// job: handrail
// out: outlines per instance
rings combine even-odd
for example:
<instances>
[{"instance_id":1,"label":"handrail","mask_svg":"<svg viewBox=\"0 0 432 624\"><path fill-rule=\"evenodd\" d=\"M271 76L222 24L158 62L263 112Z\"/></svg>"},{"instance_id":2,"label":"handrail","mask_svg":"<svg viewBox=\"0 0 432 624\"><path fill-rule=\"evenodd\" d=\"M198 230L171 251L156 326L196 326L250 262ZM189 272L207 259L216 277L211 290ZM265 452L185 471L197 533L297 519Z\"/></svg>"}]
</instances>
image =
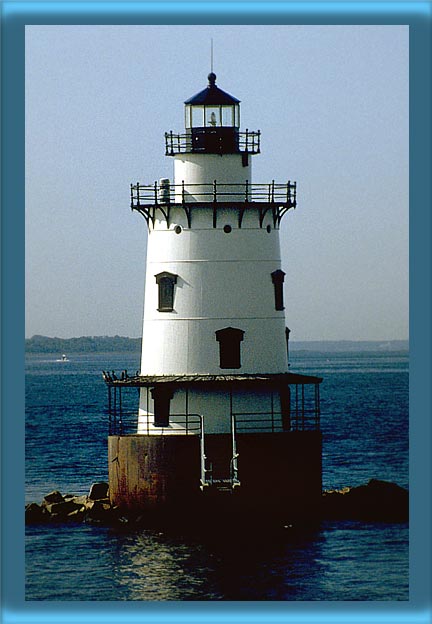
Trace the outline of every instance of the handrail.
<instances>
[{"instance_id":1,"label":"handrail","mask_svg":"<svg viewBox=\"0 0 432 624\"><path fill-rule=\"evenodd\" d=\"M205 443L204 424L204 420L202 416L200 416L201 420L200 446L201 448L201 470L200 487L202 491L206 487L213 485L213 478L212 463L209 469L206 468L206 464L207 458L205 454Z\"/></svg>"},{"instance_id":2,"label":"handrail","mask_svg":"<svg viewBox=\"0 0 432 624\"><path fill-rule=\"evenodd\" d=\"M247 180L243 183L222 183L215 180L210 183L185 183L177 184L154 182L154 184L146 185L138 183L131 185L131 207L136 209L147 205L151 206L203 202L259 202L282 205L292 207L296 207L296 182L278 183L251 183Z\"/></svg>"},{"instance_id":3,"label":"handrail","mask_svg":"<svg viewBox=\"0 0 432 624\"><path fill-rule=\"evenodd\" d=\"M207 148L200 148L196 146L193 140L193 136L209 134L209 127L202 133L200 132L196 133L192 132L188 133L173 133L173 131L165 132L165 156L173 156L180 153L186 153L200 151L206 151ZM247 130L244 132L236 131L235 138L236 147L240 153L245 152L249 154L260 154L260 140L261 134L260 130L256 131L251 131ZM221 127L221 131L230 129Z\"/></svg>"},{"instance_id":4,"label":"handrail","mask_svg":"<svg viewBox=\"0 0 432 624\"><path fill-rule=\"evenodd\" d=\"M237 451L236 438L236 434L235 417L233 413L231 413L231 423L232 445L232 451L233 455L230 464L230 470L231 488L233 489L236 487L240 486L240 482L238 478L238 462L237 462L239 455Z\"/></svg>"},{"instance_id":5,"label":"handrail","mask_svg":"<svg viewBox=\"0 0 432 624\"><path fill-rule=\"evenodd\" d=\"M271 433L287 431L283 424L283 415L281 411L266 412L260 411L258 412L237 412L233 413L234 425L235 433L239 433L266 432ZM315 408L308 409L304 408L297 412L293 410L290 415L290 431L320 430L320 412Z\"/></svg>"}]
</instances>

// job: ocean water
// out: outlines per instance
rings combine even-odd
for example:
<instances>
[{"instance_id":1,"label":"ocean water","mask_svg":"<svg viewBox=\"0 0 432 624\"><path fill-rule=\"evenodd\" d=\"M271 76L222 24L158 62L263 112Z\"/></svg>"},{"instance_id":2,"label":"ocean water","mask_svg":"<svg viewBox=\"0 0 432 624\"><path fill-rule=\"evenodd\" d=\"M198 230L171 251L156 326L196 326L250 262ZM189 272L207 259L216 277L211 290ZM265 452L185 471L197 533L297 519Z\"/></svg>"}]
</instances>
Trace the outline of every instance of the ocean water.
<instances>
[{"instance_id":1,"label":"ocean water","mask_svg":"<svg viewBox=\"0 0 432 624\"><path fill-rule=\"evenodd\" d=\"M26 526L26 599L40 601L270 601L408 601L408 524L398 523L325 521L313 529L275 527L272 532L225 524L216 532L163 529L110 528L94 525ZM372 478L387 480L408 488L408 353L383 352L325 353L292 351L291 371L322 376L321 399L323 442L323 489L360 485ZM135 371L139 364L139 353L70 354L70 362L58 362L59 355L28 355L26 361L26 502L40 502L45 494L56 488L63 493L86 494L93 481L107 480L107 441L108 429L107 392L100 370Z\"/></svg>"}]
</instances>

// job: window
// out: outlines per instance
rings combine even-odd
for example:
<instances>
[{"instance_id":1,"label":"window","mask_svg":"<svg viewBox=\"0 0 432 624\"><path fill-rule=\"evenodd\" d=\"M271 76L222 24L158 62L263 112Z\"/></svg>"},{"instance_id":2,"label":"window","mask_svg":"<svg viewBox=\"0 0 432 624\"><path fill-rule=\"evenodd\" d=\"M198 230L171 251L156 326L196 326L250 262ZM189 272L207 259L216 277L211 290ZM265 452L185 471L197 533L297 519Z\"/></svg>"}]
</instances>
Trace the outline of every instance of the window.
<instances>
[{"instance_id":1,"label":"window","mask_svg":"<svg viewBox=\"0 0 432 624\"><path fill-rule=\"evenodd\" d=\"M170 402L174 394L173 390L169 387L160 386L156 386L150 390L151 392L154 403L154 427L169 427Z\"/></svg>"},{"instance_id":2,"label":"window","mask_svg":"<svg viewBox=\"0 0 432 624\"><path fill-rule=\"evenodd\" d=\"M281 269L274 271L271 275L273 284L274 284L275 308L277 310L284 310L283 291L283 286L285 274Z\"/></svg>"},{"instance_id":3,"label":"window","mask_svg":"<svg viewBox=\"0 0 432 624\"><path fill-rule=\"evenodd\" d=\"M168 272L163 272L155 275L159 290L158 297L158 312L169 312L173 311L174 303L174 286L177 281L177 276Z\"/></svg>"},{"instance_id":4,"label":"window","mask_svg":"<svg viewBox=\"0 0 432 624\"><path fill-rule=\"evenodd\" d=\"M217 341L219 342L220 362L220 368L227 369L236 369L241 368L241 361L240 344L243 340L244 335L244 331L236 328L228 327L215 332Z\"/></svg>"}]
</instances>

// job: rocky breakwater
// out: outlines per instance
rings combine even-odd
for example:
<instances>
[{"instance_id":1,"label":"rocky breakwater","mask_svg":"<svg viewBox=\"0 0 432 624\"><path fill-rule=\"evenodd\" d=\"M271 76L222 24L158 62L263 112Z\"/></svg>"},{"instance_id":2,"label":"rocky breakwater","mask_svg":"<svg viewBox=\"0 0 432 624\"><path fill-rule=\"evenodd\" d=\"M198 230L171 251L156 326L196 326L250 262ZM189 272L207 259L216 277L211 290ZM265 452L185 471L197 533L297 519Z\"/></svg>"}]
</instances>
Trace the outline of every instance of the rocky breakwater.
<instances>
[{"instance_id":1,"label":"rocky breakwater","mask_svg":"<svg viewBox=\"0 0 432 624\"><path fill-rule=\"evenodd\" d=\"M111 524L125 521L118 508L111 506L108 495L108 484L104 482L99 482L92 485L88 494L79 496L68 494L63 495L57 490L46 495L41 504L33 502L25 506L25 518L26 524L54 523L79 522Z\"/></svg>"},{"instance_id":2,"label":"rocky breakwater","mask_svg":"<svg viewBox=\"0 0 432 624\"><path fill-rule=\"evenodd\" d=\"M383 481L376 479L371 479L367 484L356 487L346 487L339 490L331 490L323 492L321 504L321 519L376 521L407 522L409 517L409 494L407 490L394 483Z\"/></svg>"},{"instance_id":3,"label":"rocky breakwater","mask_svg":"<svg viewBox=\"0 0 432 624\"><path fill-rule=\"evenodd\" d=\"M173 514L147 512L143 515L128 513L116 506L110 505L108 486L104 481L92 484L88 495L77 496L70 494L63 495L57 490L46 495L41 504L33 503L28 504L25 509L26 524L31 524L83 522L91 524L117 525L127 523L148 525L172 522ZM365 485L324 491L321 498L321 504L314 518L308 518L313 522L325 520L349 520L395 522L407 522L409 515L409 498L408 491L394 483L372 479ZM175 523L181 522L184 511L175 515ZM188 522L192 519L189 514L186 518ZM189 510L193 518L195 510ZM290 521L289 517L278 520ZM201 514L195 515L201 521ZM248 521L252 520L248 513Z\"/></svg>"}]
</instances>

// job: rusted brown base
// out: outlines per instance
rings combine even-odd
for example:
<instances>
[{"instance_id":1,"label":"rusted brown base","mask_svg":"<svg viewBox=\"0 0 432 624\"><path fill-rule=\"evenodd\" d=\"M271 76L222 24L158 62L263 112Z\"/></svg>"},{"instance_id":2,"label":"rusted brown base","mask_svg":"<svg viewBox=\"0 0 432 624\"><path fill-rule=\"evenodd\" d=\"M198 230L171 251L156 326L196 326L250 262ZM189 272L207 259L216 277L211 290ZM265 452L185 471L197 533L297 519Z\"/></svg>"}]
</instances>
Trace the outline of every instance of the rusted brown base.
<instances>
[{"instance_id":1,"label":"rusted brown base","mask_svg":"<svg viewBox=\"0 0 432 624\"><path fill-rule=\"evenodd\" d=\"M320 503L322 483L321 459L322 437L319 431L301 431L295 432L252 434L242 434L237 436L238 466L241 485L232 492L221 492L209 487L200 490L200 441L198 436L147 436L143 435L109 436L108 441L110 503L128 511L142 512L146 511L161 512L183 516L196 514L197 510L208 518L215 514L219 517L245 513L258 515L280 514L291 517L311 516ZM229 460L232 455L230 434L206 435L206 455L213 464L215 478L229 478Z\"/></svg>"}]
</instances>

